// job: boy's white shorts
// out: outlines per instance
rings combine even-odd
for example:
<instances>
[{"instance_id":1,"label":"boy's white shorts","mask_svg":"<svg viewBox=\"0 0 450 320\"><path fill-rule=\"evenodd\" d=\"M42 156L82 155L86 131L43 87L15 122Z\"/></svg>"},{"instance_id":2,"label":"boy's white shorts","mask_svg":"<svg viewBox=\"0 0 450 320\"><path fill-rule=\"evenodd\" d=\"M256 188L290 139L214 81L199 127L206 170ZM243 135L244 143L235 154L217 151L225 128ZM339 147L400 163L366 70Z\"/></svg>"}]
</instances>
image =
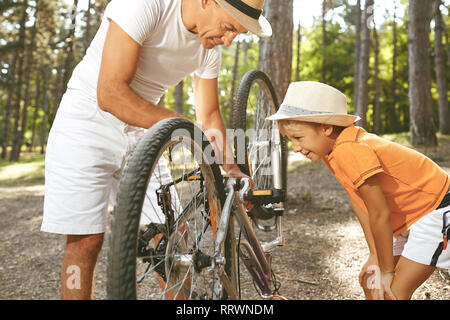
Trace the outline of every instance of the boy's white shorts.
<instances>
[{"instance_id":1,"label":"boy's white shorts","mask_svg":"<svg viewBox=\"0 0 450 320\"><path fill-rule=\"evenodd\" d=\"M440 243L443 242L443 236L442 232L444 220L442 216L446 213L447 224L450 223L450 204L449 206L435 210L421 218L416 222L406 231L399 236L394 237L394 256L401 255L413 261L426 265L430 265L434 255ZM436 267L447 269L450 269L450 243L445 251L443 249L436 263Z\"/></svg>"},{"instance_id":2,"label":"boy's white shorts","mask_svg":"<svg viewBox=\"0 0 450 320\"><path fill-rule=\"evenodd\" d=\"M108 207L109 203L114 204L122 172L128 157L146 130L127 125L110 114L102 111L94 101L84 97L75 90L69 89L65 94L61 102L49 136L45 161L45 191L43 221L40 230L53 233L79 235L102 233L106 231ZM161 210L157 205L155 191L159 186L153 175L150 181L145 201L141 223L164 221L164 217ZM166 164L162 158L158 164L166 175L165 179L170 179L166 169Z\"/></svg>"}]
</instances>

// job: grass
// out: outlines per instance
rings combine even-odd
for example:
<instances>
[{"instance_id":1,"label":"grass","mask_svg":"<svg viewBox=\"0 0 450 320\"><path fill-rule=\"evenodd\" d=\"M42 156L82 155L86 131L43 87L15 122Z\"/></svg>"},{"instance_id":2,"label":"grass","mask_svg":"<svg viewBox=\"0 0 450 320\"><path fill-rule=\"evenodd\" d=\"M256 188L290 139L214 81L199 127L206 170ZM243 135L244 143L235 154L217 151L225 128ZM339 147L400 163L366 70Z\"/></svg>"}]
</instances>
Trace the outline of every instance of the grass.
<instances>
[{"instance_id":1,"label":"grass","mask_svg":"<svg viewBox=\"0 0 450 320\"><path fill-rule=\"evenodd\" d=\"M44 184L44 156L37 152L27 153L22 153L20 160L12 163L6 160L0 160L0 187L8 187L27 186Z\"/></svg>"}]
</instances>

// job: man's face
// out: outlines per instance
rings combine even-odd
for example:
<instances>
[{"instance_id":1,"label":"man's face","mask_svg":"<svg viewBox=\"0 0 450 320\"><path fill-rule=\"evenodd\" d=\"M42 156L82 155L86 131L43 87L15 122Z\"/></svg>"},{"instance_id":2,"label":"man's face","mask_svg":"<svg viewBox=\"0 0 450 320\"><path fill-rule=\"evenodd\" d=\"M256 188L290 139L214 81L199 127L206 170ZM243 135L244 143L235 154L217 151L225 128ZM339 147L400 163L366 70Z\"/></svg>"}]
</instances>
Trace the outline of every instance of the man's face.
<instances>
[{"instance_id":1,"label":"man's face","mask_svg":"<svg viewBox=\"0 0 450 320\"><path fill-rule=\"evenodd\" d=\"M218 45L222 45L229 46L238 34L248 32L248 30L241 25L222 8L217 4L211 0L205 9L205 14L201 20L197 24L197 31L201 42L204 48L210 49Z\"/></svg>"}]
</instances>

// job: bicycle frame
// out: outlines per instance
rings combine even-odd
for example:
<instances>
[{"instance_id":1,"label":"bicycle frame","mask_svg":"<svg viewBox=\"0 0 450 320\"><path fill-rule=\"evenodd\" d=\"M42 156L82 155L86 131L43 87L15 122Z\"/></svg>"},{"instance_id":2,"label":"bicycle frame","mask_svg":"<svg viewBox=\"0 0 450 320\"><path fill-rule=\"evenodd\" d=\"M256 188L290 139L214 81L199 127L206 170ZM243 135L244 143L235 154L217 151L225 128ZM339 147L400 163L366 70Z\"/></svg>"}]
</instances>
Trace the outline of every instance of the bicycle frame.
<instances>
[{"instance_id":1,"label":"bicycle frame","mask_svg":"<svg viewBox=\"0 0 450 320\"><path fill-rule=\"evenodd\" d=\"M217 234L217 238L215 243L214 266L216 272L221 279L226 291L232 299L238 299L238 294L235 290L232 281L224 271L223 267L225 262L220 249L223 245L229 225L232 220L232 205L236 206L235 216L240 225L243 229L243 234L247 241L240 241L239 246L239 254L252 278L261 291L261 295L263 299L269 299L273 297L272 290L273 285L271 274L271 257L268 251L276 246L281 246L284 244L281 225L281 216L276 216L277 236L275 240L264 244L260 243L255 233L243 203L243 197L249 186L249 179L242 179L244 185L239 192L236 178L230 178L226 185L227 197L222 211ZM237 264L235 260L233 265Z\"/></svg>"}]
</instances>

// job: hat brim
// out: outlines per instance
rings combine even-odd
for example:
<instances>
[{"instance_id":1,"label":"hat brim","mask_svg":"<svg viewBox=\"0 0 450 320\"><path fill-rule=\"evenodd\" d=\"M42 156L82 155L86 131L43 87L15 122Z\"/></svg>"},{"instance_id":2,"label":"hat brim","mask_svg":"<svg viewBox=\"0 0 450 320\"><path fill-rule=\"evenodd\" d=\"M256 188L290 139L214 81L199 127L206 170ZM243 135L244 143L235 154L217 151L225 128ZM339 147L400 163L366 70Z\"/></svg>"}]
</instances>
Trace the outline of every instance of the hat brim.
<instances>
[{"instance_id":1,"label":"hat brim","mask_svg":"<svg viewBox=\"0 0 450 320\"><path fill-rule=\"evenodd\" d=\"M346 127L349 126L360 119L360 117L354 115L338 114L316 114L296 116L291 116L279 114L277 113L273 115L266 118L265 120L273 121L282 120L293 120L318 123L327 124Z\"/></svg>"},{"instance_id":2,"label":"hat brim","mask_svg":"<svg viewBox=\"0 0 450 320\"><path fill-rule=\"evenodd\" d=\"M272 36L272 29L270 24L264 16L260 15L259 19L257 20L248 16L237 9L228 3L224 0L216 0L217 3L231 16L252 33L262 38L268 38Z\"/></svg>"}]
</instances>

